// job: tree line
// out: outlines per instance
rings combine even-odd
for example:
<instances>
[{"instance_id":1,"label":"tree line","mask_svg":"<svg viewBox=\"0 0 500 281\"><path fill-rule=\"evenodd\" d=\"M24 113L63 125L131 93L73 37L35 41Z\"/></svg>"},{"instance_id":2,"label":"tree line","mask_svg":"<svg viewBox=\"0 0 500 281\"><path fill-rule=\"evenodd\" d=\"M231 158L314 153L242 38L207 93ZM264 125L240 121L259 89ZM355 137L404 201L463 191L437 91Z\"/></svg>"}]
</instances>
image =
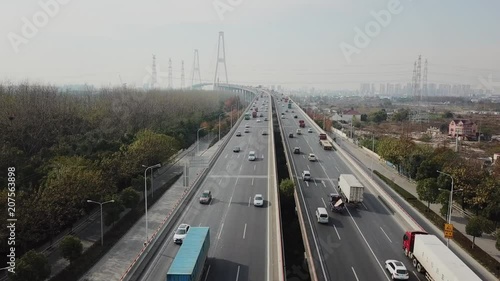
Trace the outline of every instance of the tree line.
<instances>
[{"instance_id":1,"label":"tree line","mask_svg":"<svg viewBox=\"0 0 500 281\"><path fill-rule=\"evenodd\" d=\"M409 138L403 136L399 138L384 137L376 141L375 152L395 166L401 174L417 181L417 192L420 199L430 204L438 203L442 205L440 212L443 217L448 215L449 199L453 177L453 202L458 204L465 210L469 210L475 215L469 222L466 229L467 233L475 238L480 236L484 232L491 233L496 229L500 220L500 162L491 167L487 167L479 160L460 157L455 151L443 146L433 148L427 145L418 145ZM371 139L370 144L365 147L372 149Z\"/></svg>"},{"instance_id":2,"label":"tree line","mask_svg":"<svg viewBox=\"0 0 500 281\"><path fill-rule=\"evenodd\" d=\"M124 207L138 201L136 189L142 188L144 165L153 165L160 162L165 163L179 150L188 147L196 141L196 132L202 122L217 123L220 115L226 127L230 119L223 113L235 109L240 99L227 92L147 90L116 88L80 91L61 90L55 86L23 83L19 84L0 84L0 171L0 182L7 183L7 167L16 167L16 248L18 255L49 241L63 230L71 226L96 206L86 203L87 199L101 201L114 199L117 204L107 204L108 211L107 224L112 223ZM3 227L0 231L0 251L4 258L7 251L7 229ZM0 191L0 202L7 202L7 190L5 184ZM2 211L0 218L5 221L7 214ZM200 137L207 132L201 131Z\"/></svg>"}]
</instances>

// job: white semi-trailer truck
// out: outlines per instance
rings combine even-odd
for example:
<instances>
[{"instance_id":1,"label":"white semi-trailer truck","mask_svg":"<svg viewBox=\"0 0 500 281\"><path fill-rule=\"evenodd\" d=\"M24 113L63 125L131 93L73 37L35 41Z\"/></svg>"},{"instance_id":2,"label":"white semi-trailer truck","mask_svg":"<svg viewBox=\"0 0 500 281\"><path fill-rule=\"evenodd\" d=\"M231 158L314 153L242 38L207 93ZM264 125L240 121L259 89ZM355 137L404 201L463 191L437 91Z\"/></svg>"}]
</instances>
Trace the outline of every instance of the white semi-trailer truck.
<instances>
[{"instance_id":1,"label":"white semi-trailer truck","mask_svg":"<svg viewBox=\"0 0 500 281\"><path fill-rule=\"evenodd\" d=\"M412 262L417 271L425 275L426 279L432 281L481 281L481 279L436 236L428 234L422 231L407 231L403 237L403 247L405 254Z\"/></svg>"}]
</instances>

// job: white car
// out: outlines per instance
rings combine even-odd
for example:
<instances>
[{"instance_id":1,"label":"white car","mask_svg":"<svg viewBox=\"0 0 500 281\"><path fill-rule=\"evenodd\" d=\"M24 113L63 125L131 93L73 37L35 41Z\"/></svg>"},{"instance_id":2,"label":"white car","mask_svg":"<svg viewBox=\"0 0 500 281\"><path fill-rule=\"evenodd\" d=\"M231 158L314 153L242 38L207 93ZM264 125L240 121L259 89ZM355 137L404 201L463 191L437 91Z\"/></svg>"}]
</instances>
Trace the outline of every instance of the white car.
<instances>
[{"instance_id":1,"label":"white car","mask_svg":"<svg viewBox=\"0 0 500 281\"><path fill-rule=\"evenodd\" d=\"M409 274L405 266L402 262L395 260L386 260L385 262L385 266L386 268L389 272L393 280L408 280L409 278Z\"/></svg>"},{"instance_id":2,"label":"white car","mask_svg":"<svg viewBox=\"0 0 500 281\"><path fill-rule=\"evenodd\" d=\"M313 132L312 128L309 128L308 131L308 133L312 133Z\"/></svg>"},{"instance_id":3,"label":"white car","mask_svg":"<svg viewBox=\"0 0 500 281\"><path fill-rule=\"evenodd\" d=\"M317 161L317 159L315 155L316 154L310 153L308 156L308 160L313 162Z\"/></svg>"},{"instance_id":4,"label":"white car","mask_svg":"<svg viewBox=\"0 0 500 281\"><path fill-rule=\"evenodd\" d=\"M256 155L255 151L250 151L249 153L248 160L251 161L255 161L256 159Z\"/></svg>"},{"instance_id":5,"label":"white car","mask_svg":"<svg viewBox=\"0 0 500 281\"><path fill-rule=\"evenodd\" d=\"M176 231L173 237L173 239L174 243L178 244L182 244L182 243L188 232L190 227L188 224L181 224Z\"/></svg>"},{"instance_id":6,"label":"white car","mask_svg":"<svg viewBox=\"0 0 500 281\"><path fill-rule=\"evenodd\" d=\"M249 128L250 127L248 123L247 125L246 123L245 128Z\"/></svg>"},{"instance_id":7,"label":"white car","mask_svg":"<svg viewBox=\"0 0 500 281\"><path fill-rule=\"evenodd\" d=\"M302 173L302 179L305 181L310 181L311 179L311 175L309 171L305 170Z\"/></svg>"},{"instance_id":8,"label":"white car","mask_svg":"<svg viewBox=\"0 0 500 281\"><path fill-rule=\"evenodd\" d=\"M256 122L259 123L262 121L259 119L257 119Z\"/></svg>"},{"instance_id":9,"label":"white car","mask_svg":"<svg viewBox=\"0 0 500 281\"><path fill-rule=\"evenodd\" d=\"M263 206L263 200L264 202L262 194L256 194L254 197L254 206Z\"/></svg>"}]
</instances>

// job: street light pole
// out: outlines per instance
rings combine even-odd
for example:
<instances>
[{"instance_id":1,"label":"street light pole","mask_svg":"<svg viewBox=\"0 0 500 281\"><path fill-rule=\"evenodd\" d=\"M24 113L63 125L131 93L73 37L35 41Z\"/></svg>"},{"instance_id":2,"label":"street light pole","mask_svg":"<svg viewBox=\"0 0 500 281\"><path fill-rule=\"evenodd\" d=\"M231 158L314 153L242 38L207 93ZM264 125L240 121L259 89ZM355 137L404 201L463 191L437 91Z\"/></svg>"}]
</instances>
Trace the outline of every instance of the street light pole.
<instances>
[{"instance_id":1,"label":"street light pole","mask_svg":"<svg viewBox=\"0 0 500 281\"><path fill-rule=\"evenodd\" d=\"M218 132L219 130L218 135L218 139L220 142L220 136L221 132L220 134L221 130L220 118L223 114L224 116L224 113L220 113L222 114L219 114L219 119L218 130L219 128Z\"/></svg>"},{"instance_id":2,"label":"street light pole","mask_svg":"<svg viewBox=\"0 0 500 281\"><path fill-rule=\"evenodd\" d=\"M232 114L234 105L232 106L231 107L231 129L233 126L233 112Z\"/></svg>"},{"instance_id":3,"label":"street light pole","mask_svg":"<svg viewBox=\"0 0 500 281\"><path fill-rule=\"evenodd\" d=\"M147 191L147 170L150 169L157 168L161 167L161 163L159 163L157 164L152 166L146 167L145 171L144 172L144 181L145 185L144 190L145 211L145 221L146 219L145 226L146 230L145 228L146 237L145 244L147 244L149 236L148 235L148 214L147 209L148 211L147 204L147 200L148 196ZM143 167L145 166L144 164Z\"/></svg>"},{"instance_id":4,"label":"street light pole","mask_svg":"<svg viewBox=\"0 0 500 281\"><path fill-rule=\"evenodd\" d=\"M105 202L99 202L91 200L87 200L88 203L95 203L100 205L101 224L101 246L103 246L103 213L102 209L104 204L116 202L114 200L110 200Z\"/></svg>"},{"instance_id":5,"label":"street light pole","mask_svg":"<svg viewBox=\"0 0 500 281\"><path fill-rule=\"evenodd\" d=\"M454 185L454 181L453 177L449 174L437 170L438 173L445 175L450 177L452 181L451 186L451 188L448 205L448 224L451 224L451 216L453 200ZM449 237L447 240L447 247L449 247Z\"/></svg>"},{"instance_id":6,"label":"street light pole","mask_svg":"<svg viewBox=\"0 0 500 281\"><path fill-rule=\"evenodd\" d=\"M199 153L199 131L206 128L207 127L202 127L198 129L197 132L197 153Z\"/></svg>"},{"instance_id":7,"label":"street light pole","mask_svg":"<svg viewBox=\"0 0 500 281\"><path fill-rule=\"evenodd\" d=\"M373 179L373 155L371 158L371 178ZM375 153L374 148L374 132L372 132L372 152Z\"/></svg>"}]
</instances>

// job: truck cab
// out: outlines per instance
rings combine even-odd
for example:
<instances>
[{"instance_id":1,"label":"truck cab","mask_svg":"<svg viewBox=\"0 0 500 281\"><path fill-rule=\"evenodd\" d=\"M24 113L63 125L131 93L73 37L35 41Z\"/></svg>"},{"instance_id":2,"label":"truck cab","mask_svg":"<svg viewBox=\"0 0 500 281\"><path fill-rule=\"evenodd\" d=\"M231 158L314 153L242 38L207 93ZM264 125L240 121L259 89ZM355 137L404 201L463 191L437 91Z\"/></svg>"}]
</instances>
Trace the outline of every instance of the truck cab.
<instances>
[{"instance_id":1,"label":"truck cab","mask_svg":"<svg viewBox=\"0 0 500 281\"><path fill-rule=\"evenodd\" d=\"M414 251L413 250L415 238L416 235L426 235L429 233L422 231L406 231L403 237L403 248L406 256L407 256Z\"/></svg>"}]
</instances>

